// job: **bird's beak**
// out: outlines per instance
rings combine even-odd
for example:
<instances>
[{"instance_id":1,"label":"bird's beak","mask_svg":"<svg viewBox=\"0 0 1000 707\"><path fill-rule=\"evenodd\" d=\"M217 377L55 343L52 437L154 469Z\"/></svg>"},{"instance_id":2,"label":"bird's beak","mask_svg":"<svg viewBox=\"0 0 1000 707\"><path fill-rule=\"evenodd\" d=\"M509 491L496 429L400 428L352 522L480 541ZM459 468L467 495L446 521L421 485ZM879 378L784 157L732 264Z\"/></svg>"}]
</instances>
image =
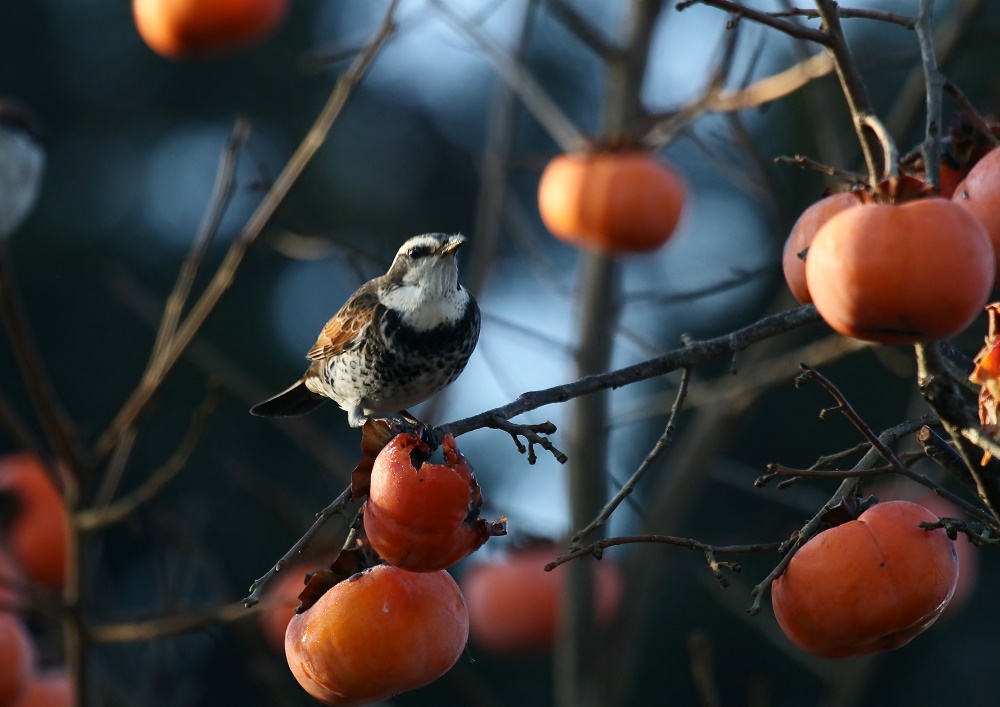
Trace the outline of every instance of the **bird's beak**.
<instances>
[{"instance_id":1,"label":"bird's beak","mask_svg":"<svg viewBox=\"0 0 1000 707\"><path fill-rule=\"evenodd\" d=\"M465 237L459 235L455 235L450 237L448 241L442 246L441 250L442 254L454 254L466 241Z\"/></svg>"}]
</instances>

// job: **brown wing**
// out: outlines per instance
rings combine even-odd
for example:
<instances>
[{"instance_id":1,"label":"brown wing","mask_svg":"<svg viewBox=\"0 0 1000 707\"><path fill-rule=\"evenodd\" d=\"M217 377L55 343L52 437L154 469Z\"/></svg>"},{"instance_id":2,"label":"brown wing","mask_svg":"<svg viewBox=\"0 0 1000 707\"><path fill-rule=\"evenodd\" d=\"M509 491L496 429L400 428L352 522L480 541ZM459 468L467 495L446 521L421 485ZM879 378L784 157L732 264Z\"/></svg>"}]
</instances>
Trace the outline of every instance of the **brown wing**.
<instances>
[{"instance_id":1,"label":"brown wing","mask_svg":"<svg viewBox=\"0 0 1000 707\"><path fill-rule=\"evenodd\" d=\"M376 289L370 282L357 291L327 323L320 333L316 342L306 355L309 360L321 360L355 348L360 343L359 336L366 326L370 324L377 309L381 308Z\"/></svg>"}]
</instances>

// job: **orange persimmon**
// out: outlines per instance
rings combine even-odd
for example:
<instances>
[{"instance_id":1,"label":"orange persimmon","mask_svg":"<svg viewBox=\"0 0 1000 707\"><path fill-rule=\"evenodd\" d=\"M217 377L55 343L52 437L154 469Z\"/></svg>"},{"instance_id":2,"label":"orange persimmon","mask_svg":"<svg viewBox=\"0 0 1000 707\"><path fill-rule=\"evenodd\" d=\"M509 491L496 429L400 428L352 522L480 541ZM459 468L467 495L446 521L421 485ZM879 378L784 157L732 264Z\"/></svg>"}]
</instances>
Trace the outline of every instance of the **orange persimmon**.
<instances>
[{"instance_id":1,"label":"orange persimmon","mask_svg":"<svg viewBox=\"0 0 1000 707\"><path fill-rule=\"evenodd\" d=\"M0 613L0 705L9 705L14 703L23 695L33 675L35 658L35 647L19 616L9 613Z\"/></svg>"},{"instance_id":2,"label":"orange persimmon","mask_svg":"<svg viewBox=\"0 0 1000 707\"><path fill-rule=\"evenodd\" d=\"M995 275L1000 278L1000 239L1000 149L994 149L986 154L971 170L962 182L955 188L952 200L972 213L984 227L994 245L995 265Z\"/></svg>"},{"instance_id":3,"label":"orange persimmon","mask_svg":"<svg viewBox=\"0 0 1000 707\"><path fill-rule=\"evenodd\" d=\"M831 217L818 231L810 247L806 263L806 277L810 295L821 316L833 329L847 336L887 344L908 344L953 336L969 326L982 309L992 289L995 272L993 244L977 218L954 202L940 198L924 198L896 204L872 203L844 210Z\"/></svg>"},{"instance_id":4,"label":"orange persimmon","mask_svg":"<svg viewBox=\"0 0 1000 707\"><path fill-rule=\"evenodd\" d=\"M555 545L542 545L513 550L501 559L481 562L470 568L461 581L470 616L470 638L482 649L495 654L512 655L550 650L554 643L561 615L566 572L564 565L546 573L544 566L562 553ZM624 587L621 569L613 560L605 559L600 562L590 561L594 583L594 616L598 624L607 625L617 615Z\"/></svg>"},{"instance_id":5,"label":"orange persimmon","mask_svg":"<svg viewBox=\"0 0 1000 707\"><path fill-rule=\"evenodd\" d=\"M662 246L672 235L679 221L686 196L683 182L673 169L646 152L633 150L562 154L552 159L543 171L538 190L539 212L546 227L557 238L586 249L609 253L648 251Z\"/></svg>"},{"instance_id":6,"label":"orange persimmon","mask_svg":"<svg viewBox=\"0 0 1000 707\"><path fill-rule=\"evenodd\" d=\"M287 13L289 0L133 0L133 16L140 35L149 47L162 56L174 59L218 55L244 47L264 38L277 28Z\"/></svg>"},{"instance_id":7,"label":"orange persimmon","mask_svg":"<svg viewBox=\"0 0 1000 707\"><path fill-rule=\"evenodd\" d=\"M808 541L793 556L784 573L771 584L773 613L785 634L799 649L826 658L842 658L893 649L903 646L936 621L953 595L960 570L954 545L942 529L926 531L918 523L937 521L937 516L921 506L907 501L891 501L877 504L853 520L823 531Z\"/></svg>"},{"instance_id":8,"label":"orange persimmon","mask_svg":"<svg viewBox=\"0 0 1000 707\"><path fill-rule=\"evenodd\" d=\"M857 192L850 191L832 194L810 205L797 219L784 246L782 264L784 275L789 288L799 304L807 304L812 301L806 280L805 261L803 254L810 246L819 228L834 215L844 210L862 204Z\"/></svg>"},{"instance_id":9,"label":"orange persimmon","mask_svg":"<svg viewBox=\"0 0 1000 707\"><path fill-rule=\"evenodd\" d=\"M364 511L364 528L371 546L387 563L415 572L437 571L449 567L482 546L490 536L505 533L505 519L488 523L478 515L483 499L471 465L459 452L453 437L449 434L442 443L444 463L429 463L430 448L415 434L404 433L397 436L379 452L372 468L368 498Z\"/></svg>"},{"instance_id":10,"label":"orange persimmon","mask_svg":"<svg viewBox=\"0 0 1000 707\"><path fill-rule=\"evenodd\" d=\"M0 457L0 505L3 509L3 540L29 579L52 589L60 589L64 582L68 535L69 531L68 517L59 492L50 479L46 469L40 460L32 454L23 452Z\"/></svg>"},{"instance_id":11,"label":"orange persimmon","mask_svg":"<svg viewBox=\"0 0 1000 707\"><path fill-rule=\"evenodd\" d=\"M73 699L70 680L65 670L54 670L34 675L29 681L27 687L20 699L14 703L11 707L72 707Z\"/></svg>"},{"instance_id":12,"label":"orange persimmon","mask_svg":"<svg viewBox=\"0 0 1000 707\"><path fill-rule=\"evenodd\" d=\"M377 565L333 586L308 609L292 618L288 625L285 640L286 657L293 674L307 692L325 704L334 705L366 704L426 685L447 672L459 658L468 639L469 617L463 597L455 582L447 572L413 573L387 565Z\"/></svg>"}]
</instances>

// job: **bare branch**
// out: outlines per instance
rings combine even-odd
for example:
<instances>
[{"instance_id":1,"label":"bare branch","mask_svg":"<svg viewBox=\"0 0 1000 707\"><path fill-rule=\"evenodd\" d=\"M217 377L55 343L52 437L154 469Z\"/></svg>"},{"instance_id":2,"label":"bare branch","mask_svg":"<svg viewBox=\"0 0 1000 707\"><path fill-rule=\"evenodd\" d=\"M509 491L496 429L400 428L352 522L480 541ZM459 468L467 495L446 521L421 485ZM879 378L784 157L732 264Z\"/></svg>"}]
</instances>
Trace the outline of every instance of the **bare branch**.
<instances>
[{"instance_id":1,"label":"bare branch","mask_svg":"<svg viewBox=\"0 0 1000 707\"><path fill-rule=\"evenodd\" d=\"M477 26L458 13L445 0L431 0L432 4L439 10L444 18L474 42L493 66L498 75L521 99L533 116L545 129L564 152L573 152L583 149L589 142L524 67L513 60Z\"/></svg>"},{"instance_id":2,"label":"bare branch","mask_svg":"<svg viewBox=\"0 0 1000 707\"><path fill-rule=\"evenodd\" d=\"M686 396L691 377L691 368L685 368L682 373L682 377L678 387L674 403L665 429L653 447L636 470L615 496L609 501L596 517L585 527L576 532L571 541L570 549L576 549L587 536L596 529L604 526L611 515L624 500L629 497L645 474L670 444L673 438L677 418Z\"/></svg>"},{"instance_id":3,"label":"bare branch","mask_svg":"<svg viewBox=\"0 0 1000 707\"><path fill-rule=\"evenodd\" d=\"M691 538L653 534L625 536L602 539L581 548L573 550L545 565L545 571L550 571L561 565L573 560L590 556L600 560L606 548L622 545L639 543L648 544L666 544L688 549L702 553L709 552L719 555L777 552L782 543L778 542L731 545L721 545L705 543Z\"/></svg>"},{"instance_id":4,"label":"bare branch","mask_svg":"<svg viewBox=\"0 0 1000 707\"><path fill-rule=\"evenodd\" d=\"M702 341L691 341L682 347L655 358L607 373L590 375L573 382L545 389L523 393L515 400L503 406L436 427L435 432L442 437L448 433L458 436L474 430L489 427L496 416L508 419L549 404L559 403L599 391L616 388L669 373L682 368L691 368L711 360L730 355L755 343L819 320L819 316L812 304L768 316L754 323L725 335Z\"/></svg>"},{"instance_id":5,"label":"bare branch","mask_svg":"<svg viewBox=\"0 0 1000 707\"><path fill-rule=\"evenodd\" d=\"M125 520L138 508L154 499L157 495L185 466L200 440L208 419L217 406L217 395L211 390L206 399L193 415L186 434L170 458L160 468L156 470L138 487L116 501L79 511L75 521L78 528L83 531L94 531Z\"/></svg>"},{"instance_id":6,"label":"bare branch","mask_svg":"<svg viewBox=\"0 0 1000 707\"><path fill-rule=\"evenodd\" d=\"M677 4L676 9L682 11L693 5L698 4L706 5L727 11L740 18L745 18L777 30L791 37L814 42L823 46L830 46L831 38L827 32L817 30L784 20L769 13L750 8L729 0L687 0Z\"/></svg>"},{"instance_id":7,"label":"bare branch","mask_svg":"<svg viewBox=\"0 0 1000 707\"><path fill-rule=\"evenodd\" d=\"M352 496L351 486L349 486L332 503L318 513L313 524L306 532L265 575L253 582L250 588L250 594L241 601L244 607L249 608L259 603L264 589L275 576L292 562L306 548L324 525L332 518L339 517L344 521L340 535L342 536L340 546L343 547L358 516L364 500L355 500ZM330 562L335 561L336 557L331 557Z\"/></svg>"}]
</instances>

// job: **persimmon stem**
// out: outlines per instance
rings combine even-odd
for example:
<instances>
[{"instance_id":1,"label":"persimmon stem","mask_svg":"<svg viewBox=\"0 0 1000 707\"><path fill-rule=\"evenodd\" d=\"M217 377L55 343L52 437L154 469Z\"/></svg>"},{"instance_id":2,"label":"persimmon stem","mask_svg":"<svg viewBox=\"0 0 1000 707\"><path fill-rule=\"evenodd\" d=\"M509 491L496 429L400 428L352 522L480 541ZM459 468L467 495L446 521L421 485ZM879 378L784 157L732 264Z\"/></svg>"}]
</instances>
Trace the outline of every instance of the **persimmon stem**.
<instances>
[{"instance_id":1,"label":"persimmon stem","mask_svg":"<svg viewBox=\"0 0 1000 707\"><path fill-rule=\"evenodd\" d=\"M899 154L894 140L885 125L873 114L868 113L860 117L861 123L872 131L878 139L882 148L884 158L884 178L888 179L899 177Z\"/></svg>"},{"instance_id":2,"label":"persimmon stem","mask_svg":"<svg viewBox=\"0 0 1000 707\"><path fill-rule=\"evenodd\" d=\"M940 189L941 120L941 110L943 78L938 69L931 28L934 0L920 0L919 9L914 28L917 34L926 89L926 105L925 136L922 146L925 174L925 180L928 186L934 189Z\"/></svg>"}]
</instances>

